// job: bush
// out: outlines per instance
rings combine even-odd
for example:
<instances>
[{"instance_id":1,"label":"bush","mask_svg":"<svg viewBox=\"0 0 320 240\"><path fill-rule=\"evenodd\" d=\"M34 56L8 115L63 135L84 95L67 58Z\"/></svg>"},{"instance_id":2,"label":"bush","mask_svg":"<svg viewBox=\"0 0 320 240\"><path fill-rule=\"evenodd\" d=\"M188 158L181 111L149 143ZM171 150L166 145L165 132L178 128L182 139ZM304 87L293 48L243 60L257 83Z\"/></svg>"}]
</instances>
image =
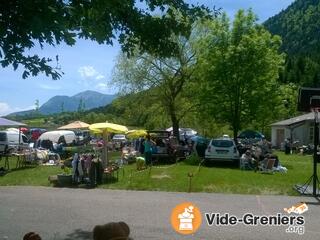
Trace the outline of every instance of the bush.
<instances>
[{"instance_id":1,"label":"bush","mask_svg":"<svg viewBox=\"0 0 320 240\"><path fill-rule=\"evenodd\" d=\"M190 154L192 155L187 156L186 160L185 161L186 164L189 165L199 165L202 160L201 158L194 153Z\"/></svg>"}]
</instances>

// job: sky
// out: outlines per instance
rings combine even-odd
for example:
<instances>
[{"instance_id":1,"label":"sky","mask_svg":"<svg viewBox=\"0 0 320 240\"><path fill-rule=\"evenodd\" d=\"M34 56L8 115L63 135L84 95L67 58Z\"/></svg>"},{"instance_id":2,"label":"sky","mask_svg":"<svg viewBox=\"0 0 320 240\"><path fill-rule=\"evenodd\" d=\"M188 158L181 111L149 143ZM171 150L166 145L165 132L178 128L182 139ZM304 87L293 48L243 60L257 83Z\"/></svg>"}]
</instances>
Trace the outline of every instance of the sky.
<instances>
[{"instance_id":1,"label":"sky","mask_svg":"<svg viewBox=\"0 0 320 240\"><path fill-rule=\"evenodd\" d=\"M63 95L72 96L80 92L88 90L92 90L107 94L113 94L117 93L117 89L111 84L112 72L115 65L117 57L120 52L120 46L115 39L113 46L107 45L100 45L89 40L78 40L76 44L71 47L63 44L55 47L49 46L45 46L43 50L37 47L31 49L31 53L36 53L42 57L48 57L54 59L56 55L59 55L59 66L64 73L59 80L53 80L41 74L36 77L30 77L26 79L22 79L22 72L21 65L15 72L11 66L4 68L0 68L0 79L1 83L0 100L0 116L4 116L12 112L34 109L35 101L39 100L40 106L52 97L58 95ZM259 18L259 22L262 22L289 6L295 0L211 0L187 0L188 3L196 3L203 4L211 8L215 6L226 12L231 19L238 9L247 9L252 8Z\"/></svg>"}]
</instances>

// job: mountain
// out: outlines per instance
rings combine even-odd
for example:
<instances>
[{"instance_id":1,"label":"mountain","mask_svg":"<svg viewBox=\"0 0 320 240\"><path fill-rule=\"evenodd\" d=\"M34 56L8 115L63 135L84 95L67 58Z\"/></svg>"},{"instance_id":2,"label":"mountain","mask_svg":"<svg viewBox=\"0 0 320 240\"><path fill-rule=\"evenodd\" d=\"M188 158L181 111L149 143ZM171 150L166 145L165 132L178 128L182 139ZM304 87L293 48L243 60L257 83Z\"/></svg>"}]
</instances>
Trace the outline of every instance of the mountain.
<instances>
[{"instance_id":1,"label":"mountain","mask_svg":"<svg viewBox=\"0 0 320 240\"><path fill-rule=\"evenodd\" d=\"M299 54L306 55L318 55L320 50L320 0L295 0L289 7L273 17L269 18L264 24L264 25L271 33L276 34L281 36L283 41L283 50L290 55L295 55Z\"/></svg>"},{"instance_id":2,"label":"mountain","mask_svg":"<svg viewBox=\"0 0 320 240\"><path fill-rule=\"evenodd\" d=\"M46 115L57 113L66 112L70 112L87 110L104 106L112 102L116 97L116 95L108 95L93 91L88 90L77 94L71 97L67 96L55 96L50 99L39 108L39 113ZM18 116L30 114L35 113L35 110L30 110L28 111L18 112L10 114L9 116Z\"/></svg>"},{"instance_id":3,"label":"mountain","mask_svg":"<svg viewBox=\"0 0 320 240\"><path fill-rule=\"evenodd\" d=\"M320 87L320 0L297 0L284 10L267 20L264 24L265 28L269 30L273 34L278 35L282 37L282 50L287 54L285 66L284 70L280 74L280 82L285 83L293 83L299 86L316 87Z\"/></svg>"},{"instance_id":4,"label":"mountain","mask_svg":"<svg viewBox=\"0 0 320 240\"><path fill-rule=\"evenodd\" d=\"M115 95L108 95L100 93L93 91L89 91L90 90L74 95L73 97L78 103L77 107L79 106L79 102L82 100L85 105L85 110L89 110L90 109L99 107L104 106L112 102L116 97Z\"/></svg>"}]
</instances>

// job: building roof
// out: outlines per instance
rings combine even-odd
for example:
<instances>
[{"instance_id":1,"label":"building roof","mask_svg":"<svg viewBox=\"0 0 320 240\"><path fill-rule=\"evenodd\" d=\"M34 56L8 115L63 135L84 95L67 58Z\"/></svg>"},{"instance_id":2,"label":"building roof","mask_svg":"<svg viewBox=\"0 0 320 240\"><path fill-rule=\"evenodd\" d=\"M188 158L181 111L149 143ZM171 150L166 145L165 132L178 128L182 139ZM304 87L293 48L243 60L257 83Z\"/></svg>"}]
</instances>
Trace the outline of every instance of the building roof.
<instances>
[{"instance_id":1,"label":"building roof","mask_svg":"<svg viewBox=\"0 0 320 240\"><path fill-rule=\"evenodd\" d=\"M295 125L301 123L305 121L309 121L314 120L314 113L312 112L307 114L301 115L296 117L281 121L271 124L271 126L290 126Z\"/></svg>"}]
</instances>

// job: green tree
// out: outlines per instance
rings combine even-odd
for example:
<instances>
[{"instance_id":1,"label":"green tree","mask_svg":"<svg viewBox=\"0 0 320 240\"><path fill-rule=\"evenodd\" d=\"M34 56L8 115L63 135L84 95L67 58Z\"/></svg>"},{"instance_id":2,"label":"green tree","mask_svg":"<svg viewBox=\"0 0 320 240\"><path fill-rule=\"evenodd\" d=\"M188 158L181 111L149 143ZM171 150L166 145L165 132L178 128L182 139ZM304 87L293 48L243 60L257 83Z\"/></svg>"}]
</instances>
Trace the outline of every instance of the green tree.
<instances>
[{"instance_id":1,"label":"green tree","mask_svg":"<svg viewBox=\"0 0 320 240\"><path fill-rule=\"evenodd\" d=\"M262 111L267 111L272 115L272 100L277 86L276 81L278 77L279 70L282 65L284 57L278 52L281 42L280 38L272 35L262 27L257 24L255 14L250 10L246 13L242 10L239 10L235 17L232 26L230 26L229 20L225 14L215 20L205 22L199 32L198 48L201 53L199 61L199 78L203 78L199 93L201 104L203 106L202 111L208 115L212 116L221 122L229 123L233 131L234 138L238 135L238 131L245 125L251 122Z\"/></svg>"},{"instance_id":2,"label":"green tree","mask_svg":"<svg viewBox=\"0 0 320 240\"><path fill-rule=\"evenodd\" d=\"M143 50L161 54L167 54L173 52L177 47L170 39L171 34L178 34L189 35L191 23L198 17L207 14L206 8L187 5L183 0L172 1L168 0L141 0L138 5L143 4L146 8L138 7L135 0L108 1L104 0L89 1L85 0L7 0L0 3L0 62L3 68L12 65L15 71L20 64L24 69L22 77L27 78L30 74L34 76L41 72L57 80L61 75L59 68L50 65L51 58L42 58L37 55L29 56L27 51L38 43L42 49L46 44L54 46L63 43L70 45L75 44L77 38L91 39L101 44L112 44L114 39L118 38L123 50L129 52L138 45ZM159 17L153 15L155 11L162 13Z\"/></svg>"},{"instance_id":3,"label":"green tree","mask_svg":"<svg viewBox=\"0 0 320 240\"><path fill-rule=\"evenodd\" d=\"M35 110L38 114L40 106L39 101L40 100L36 99L35 104Z\"/></svg>"},{"instance_id":4,"label":"green tree","mask_svg":"<svg viewBox=\"0 0 320 240\"><path fill-rule=\"evenodd\" d=\"M175 38L179 48L176 56L168 58L155 56L147 53L137 54L130 58L121 55L115 71L113 79L115 83L120 84L122 92L140 92L140 95L143 99L145 109L152 109L153 116L161 116L161 107L170 119L173 129L173 133L179 140L179 124L182 118L194 108L194 104L189 100L189 96L186 87L193 78L195 62L195 55L192 51L189 40L182 38ZM152 108L156 104L158 105Z\"/></svg>"}]
</instances>

